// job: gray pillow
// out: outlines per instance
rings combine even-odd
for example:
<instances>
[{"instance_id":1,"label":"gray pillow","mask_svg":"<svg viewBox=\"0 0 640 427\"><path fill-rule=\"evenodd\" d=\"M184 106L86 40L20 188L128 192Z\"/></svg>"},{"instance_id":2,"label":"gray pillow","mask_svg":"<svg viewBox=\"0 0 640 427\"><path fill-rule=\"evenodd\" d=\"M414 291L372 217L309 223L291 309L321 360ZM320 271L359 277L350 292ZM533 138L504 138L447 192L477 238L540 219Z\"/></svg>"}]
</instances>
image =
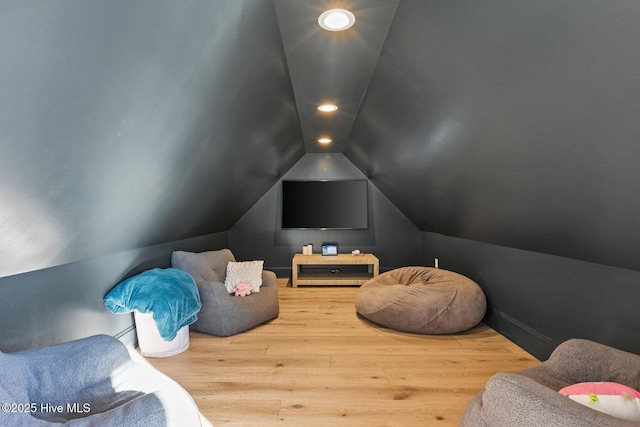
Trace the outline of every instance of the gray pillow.
<instances>
[{"instance_id":1,"label":"gray pillow","mask_svg":"<svg viewBox=\"0 0 640 427\"><path fill-rule=\"evenodd\" d=\"M229 249L222 249L220 250L197 253L181 251L176 251L172 253L171 262L173 267L182 269L190 274L195 280L197 284L201 284L205 282L224 282L226 274L226 270L228 262L235 262L235 258Z\"/></svg>"}]
</instances>

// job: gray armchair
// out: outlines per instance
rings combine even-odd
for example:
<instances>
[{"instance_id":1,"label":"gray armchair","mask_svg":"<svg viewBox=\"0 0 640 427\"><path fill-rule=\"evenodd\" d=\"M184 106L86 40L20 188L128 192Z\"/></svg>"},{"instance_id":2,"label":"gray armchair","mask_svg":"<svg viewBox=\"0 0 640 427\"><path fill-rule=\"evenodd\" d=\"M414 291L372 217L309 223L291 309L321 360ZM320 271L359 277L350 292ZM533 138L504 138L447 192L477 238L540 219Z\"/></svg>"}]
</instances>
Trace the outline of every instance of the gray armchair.
<instances>
[{"instance_id":1,"label":"gray armchair","mask_svg":"<svg viewBox=\"0 0 640 427\"><path fill-rule=\"evenodd\" d=\"M278 317L279 313L279 303L276 282L276 275L270 271L263 271L260 291L245 297L234 296L227 291L224 284L228 262L236 262L231 250L223 249L222 250L197 253L178 251L172 253L171 262L173 267L182 269L189 273L195 280L199 290L202 307L198 315L198 320L191 325L191 329L216 336L228 336L243 332L260 324Z\"/></svg>"},{"instance_id":2,"label":"gray armchair","mask_svg":"<svg viewBox=\"0 0 640 427\"><path fill-rule=\"evenodd\" d=\"M586 427L590 426L605 427L638 427L638 422L628 421L605 414L578 403L558 393L561 388L572 384L597 381L618 383L626 385L636 390L640 390L640 356L590 341L581 339L570 339L557 347L548 360L534 367L514 373L499 373L490 378L484 390L474 397L467 407L460 423L460 427L516 427L521 426L552 427Z\"/></svg>"}]
</instances>

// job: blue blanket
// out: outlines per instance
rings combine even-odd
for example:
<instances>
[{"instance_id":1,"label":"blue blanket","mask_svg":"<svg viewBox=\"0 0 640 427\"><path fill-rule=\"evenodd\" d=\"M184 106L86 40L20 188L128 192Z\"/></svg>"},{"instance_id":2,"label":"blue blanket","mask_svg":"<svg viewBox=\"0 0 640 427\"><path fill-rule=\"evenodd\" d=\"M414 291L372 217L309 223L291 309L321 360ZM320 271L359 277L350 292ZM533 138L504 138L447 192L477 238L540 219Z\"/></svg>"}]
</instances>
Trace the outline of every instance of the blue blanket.
<instances>
[{"instance_id":1,"label":"blue blanket","mask_svg":"<svg viewBox=\"0 0 640 427\"><path fill-rule=\"evenodd\" d=\"M179 329L196 321L201 305L199 293L194 279L185 271L175 268L162 269L156 268L132 277L121 282L108 292L103 301L106 308L113 313L123 313L137 311L141 313L152 313L160 335L164 340L169 341L175 338Z\"/></svg>"}]
</instances>

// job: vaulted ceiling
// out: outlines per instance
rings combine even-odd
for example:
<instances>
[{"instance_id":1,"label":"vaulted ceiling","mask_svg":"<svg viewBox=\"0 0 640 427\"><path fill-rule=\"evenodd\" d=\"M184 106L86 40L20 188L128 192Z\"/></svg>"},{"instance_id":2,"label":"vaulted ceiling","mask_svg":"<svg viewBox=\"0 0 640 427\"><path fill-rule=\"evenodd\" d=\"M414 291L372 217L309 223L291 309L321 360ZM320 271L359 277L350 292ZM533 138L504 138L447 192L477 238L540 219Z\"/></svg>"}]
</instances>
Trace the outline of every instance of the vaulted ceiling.
<instances>
[{"instance_id":1,"label":"vaulted ceiling","mask_svg":"<svg viewBox=\"0 0 640 427\"><path fill-rule=\"evenodd\" d=\"M463 0L213 0L65 1L29 2L11 0L3 2L0 14L0 182L0 254L3 260L0 275L14 274L103 254L231 229L234 223L306 153L342 152L421 230L629 268L638 269L640 180L640 9L636 0L599 1ZM356 24L344 33L329 33L317 27L318 14L331 7L346 7L356 15ZM324 100L337 103L340 110L329 116L315 109ZM333 139L332 145L320 146L316 140L323 135Z\"/></svg>"},{"instance_id":2,"label":"vaulted ceiling","mask_svg":"<svg viewBox=\"0 0 640 427\"><path fill-rule=\"evenodd\" d=\"M306 152L343 152L348 143L350 134L364 98L399 1L395 0L357 0L346 2L322 2L311 0L274 0L288 68L297 108ZM346 31L328 31L318 26L318 18L328 7L333 8L347 6L354 13L357 23ZM337 105L339 109L332 113L324 113L317 110L318 105L329 102ZM323 145L317 140L324 137L333 140L330 144Z\"/></svg>"},{"instance_id":3,"label":"vaulted ceiling","mask_svg":"<svg viewBox=\"0 0 640 427\"><path fill-rule=\"evenodd\" d=\"M633 46L640 41L640 9L634 1L618 1L606 6L596 1L540 2L524 1L360 1L338 2L274 0L306 151L343 151L421 230L629 268L640 268L634 248L640 245L640 230L633 225L640 212L640 194L626 184L640 175L640 54ZM331 33L317 25L318 16L329 7L348 7L356 15L356 24L345 32ZM341 108L330 116L314 110L323 101L337 102ZM335 140L329 147L318 144L317 138L327 135Z\"/></svg>"}]
</instances>

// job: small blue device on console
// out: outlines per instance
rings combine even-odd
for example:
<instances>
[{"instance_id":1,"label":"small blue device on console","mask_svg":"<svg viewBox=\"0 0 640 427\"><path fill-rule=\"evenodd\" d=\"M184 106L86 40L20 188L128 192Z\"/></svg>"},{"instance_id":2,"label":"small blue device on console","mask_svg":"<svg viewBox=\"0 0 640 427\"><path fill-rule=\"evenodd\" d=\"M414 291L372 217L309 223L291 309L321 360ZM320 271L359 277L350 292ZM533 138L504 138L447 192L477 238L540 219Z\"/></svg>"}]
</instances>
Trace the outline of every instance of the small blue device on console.
<instances>
[{"instance_id":1,"label":"small blue device on console","mask_svg":"<svg viewBox=\"0 0 640 427\"><path fill-rule=\"evenodd\" d=\"M338 248L337 243L323 243L322 246L322 255L325 256L337 256L338 254Z\"/></svg>"}]
</instances>

